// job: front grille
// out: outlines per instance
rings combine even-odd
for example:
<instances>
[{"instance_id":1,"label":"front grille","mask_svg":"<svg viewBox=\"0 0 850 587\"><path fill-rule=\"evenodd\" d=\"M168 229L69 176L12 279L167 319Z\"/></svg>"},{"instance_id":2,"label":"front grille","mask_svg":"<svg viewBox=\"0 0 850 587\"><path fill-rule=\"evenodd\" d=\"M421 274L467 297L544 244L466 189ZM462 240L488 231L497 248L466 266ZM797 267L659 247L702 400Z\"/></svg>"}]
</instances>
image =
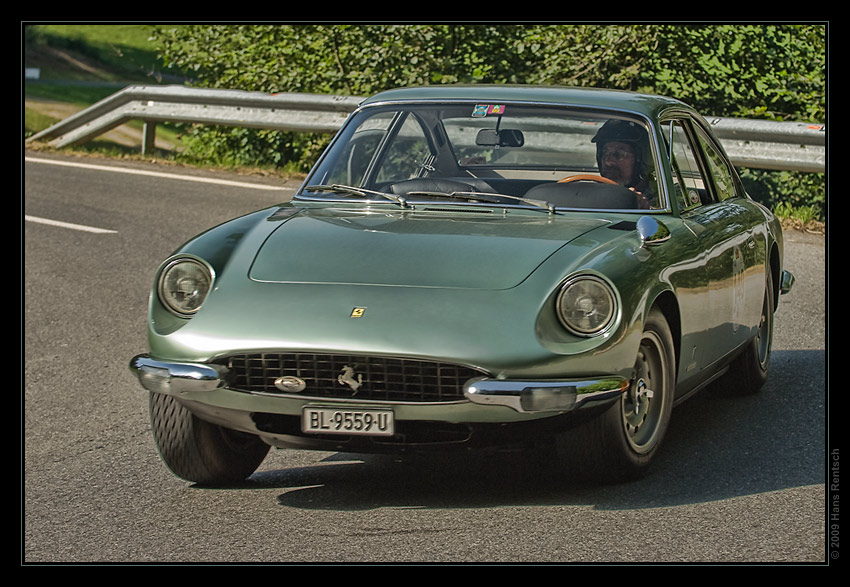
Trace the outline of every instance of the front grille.
<instances>
[{"instance_id":1,"label":"front grille","mask_svg":"<svg viewBox=\"0 0 850 587\"><path fill-rule=\"evenodd\" d=\"M234 376L229 386L234 389L256 393L280 394L284 392L275 386L275 381L282 377L294 377L304 382L305 388L298 394L311 397L402 402L443 402L463 399L463 386L467 380L487 374L476 369L447 363L395 358L295 353L289 354L264 353L229 357L219 362L229 368Z\"/></svg>"}]
</instances>

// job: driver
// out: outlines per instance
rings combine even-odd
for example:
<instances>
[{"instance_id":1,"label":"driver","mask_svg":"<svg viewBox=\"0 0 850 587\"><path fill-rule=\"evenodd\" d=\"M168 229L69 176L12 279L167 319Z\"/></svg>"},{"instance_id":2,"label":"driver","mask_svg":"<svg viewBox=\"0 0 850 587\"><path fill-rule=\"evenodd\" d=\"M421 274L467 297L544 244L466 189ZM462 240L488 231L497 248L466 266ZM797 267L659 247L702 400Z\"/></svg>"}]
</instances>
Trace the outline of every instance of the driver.
<instances>
[{"instance_id":1,"label":"driver","mask_svg":"<svg viewBox=\"0 0 850 587\"><path fill-rule=\"evenodd\" d=\"M648 179L648 166L650 155L647 133L643 127L636 123L624 120L611 119L602 126L592 140L597 146L597 163L601 175L636 192L639 208L649 208L652 196Z\"/></svg>"}]
</instances>

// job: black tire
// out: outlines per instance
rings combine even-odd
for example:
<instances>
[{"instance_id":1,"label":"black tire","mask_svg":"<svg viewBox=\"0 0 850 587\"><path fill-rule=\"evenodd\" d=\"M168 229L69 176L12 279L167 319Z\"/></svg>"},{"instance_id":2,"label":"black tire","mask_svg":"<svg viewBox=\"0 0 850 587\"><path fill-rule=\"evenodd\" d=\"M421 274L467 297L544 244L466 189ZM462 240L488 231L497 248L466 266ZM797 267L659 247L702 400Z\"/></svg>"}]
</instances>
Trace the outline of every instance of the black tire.
<instances>
[{"instance_id":1,"label":"black tire","mask_svg":"<svg viewBox=\"0 0 850 587\"><path fill-rule=\"evenodd\" d=\"M774 292L771 278L767 277L758 333L747 345L743 352L731 363L729 371L720 379L718 387L725 393L733 395L749 395L757 393L766 383L772 347L774 324Z\"/></svg>"},{"instance_id":2,"label":"black tire","mask_svg":"<svg viewBox=\"0 0 850 587\"><path fill-rule=\"evenodd\" d=\"M565 468L564 473L575 478L606 482L621 482L636 478L643 474L659 449L670 422L675 389L676 369L673 338L667 323L660 311L654 310L648 315L642 337L630 389L599 417L577 428L564 432L555 439L560 465Z\"/></svg>"},{"instance_id":3,"label":"black tire","mask_svg":"<svg viewBox=\"0 0 850 587\"><path fill-rule=\"evenodd\" d=\"M197 417L171 396L151 392L149 403L152 431L160 455L171 472L182 479L204 485L219 485L243 481L254 472L268 453L270 446L253 435L232 430L204 421Z\"/></svg>"}]
</instances>

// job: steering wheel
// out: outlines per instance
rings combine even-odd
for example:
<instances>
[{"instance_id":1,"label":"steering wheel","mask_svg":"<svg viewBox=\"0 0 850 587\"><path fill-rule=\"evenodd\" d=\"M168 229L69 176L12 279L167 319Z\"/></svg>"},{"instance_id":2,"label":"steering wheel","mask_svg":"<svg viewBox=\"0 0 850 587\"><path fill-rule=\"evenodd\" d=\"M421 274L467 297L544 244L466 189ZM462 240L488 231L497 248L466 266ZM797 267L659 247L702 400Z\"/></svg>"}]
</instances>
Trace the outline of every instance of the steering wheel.
<instances>
[{"instance_id":1,"label":"steering wheel","mask_svg":"<svg viewBox=\"0 0 850 587\"><path fill-rule=\"evenodd\" d=\"M584 175L580 174L566 177L558 181L557 183L568 183L576 181L594 181L600 183L605 183L609 184L618 185L615 181L600 176L592 175Z\"/></svg>"}]
</instances>

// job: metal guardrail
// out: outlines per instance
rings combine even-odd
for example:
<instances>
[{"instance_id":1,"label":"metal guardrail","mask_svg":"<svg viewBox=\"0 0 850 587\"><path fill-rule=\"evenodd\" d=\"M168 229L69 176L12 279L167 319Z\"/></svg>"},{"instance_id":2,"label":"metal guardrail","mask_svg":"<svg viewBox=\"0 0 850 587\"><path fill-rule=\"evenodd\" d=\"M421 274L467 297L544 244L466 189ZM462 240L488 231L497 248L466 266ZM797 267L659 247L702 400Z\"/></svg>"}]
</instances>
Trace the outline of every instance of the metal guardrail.
<instances>
[{"instance_id":1,"label":"metal guardrail","mask_svg":"<svg viewBox=\"0 0 850 587\"><path fill-rule=\"evenodd\" d=\"M780 122L712 117L706 118L735 166L748 168L814 172L824 173L826 161L826 125L812 123Z\"/></svg>"},{"instance_id":2,"label":"metal guardrail","mask_svg":"<svg viewBox=\"0 0 850 587\"><path fill-rule=\"evenodd\" d=\"M160 122L181 122L305 132L335 132L363 99L359 97L307 94L269 94L233 90L205 89L180 86L130 86L31 137L27 141L45 141L56 147L80 144L132 120L145 121L142 146L143 153L153 146L156 124ZM817 172L825 171L826 147L826 125L801 123L733 119L715 117L708 120L736 166L765 169Z\"/></svg>"}]
</instances>

